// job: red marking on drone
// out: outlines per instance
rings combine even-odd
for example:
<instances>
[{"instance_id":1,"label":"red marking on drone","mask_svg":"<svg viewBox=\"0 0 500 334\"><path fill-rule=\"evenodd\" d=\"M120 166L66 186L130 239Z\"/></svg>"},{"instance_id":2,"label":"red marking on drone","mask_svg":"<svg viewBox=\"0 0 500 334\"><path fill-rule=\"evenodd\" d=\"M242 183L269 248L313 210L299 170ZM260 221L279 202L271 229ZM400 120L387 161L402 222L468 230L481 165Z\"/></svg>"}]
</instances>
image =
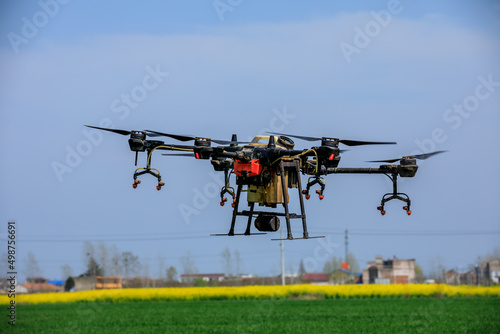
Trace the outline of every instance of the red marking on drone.
<instances>
[{"instance_id":1,"label":"red marking on drone","mask_svg":"<svg viewBox=\"0 0 500 334\"><path fill-rule=\"evenodd\" d=\"M259 175L262 171L263 167L260 163L260 159L255 159L251 160L247 161L249 162L244 162L240 160L235 160L234 167L234 173L238 176L245 176L250 177Z\"/></svg>"}]
</instances>

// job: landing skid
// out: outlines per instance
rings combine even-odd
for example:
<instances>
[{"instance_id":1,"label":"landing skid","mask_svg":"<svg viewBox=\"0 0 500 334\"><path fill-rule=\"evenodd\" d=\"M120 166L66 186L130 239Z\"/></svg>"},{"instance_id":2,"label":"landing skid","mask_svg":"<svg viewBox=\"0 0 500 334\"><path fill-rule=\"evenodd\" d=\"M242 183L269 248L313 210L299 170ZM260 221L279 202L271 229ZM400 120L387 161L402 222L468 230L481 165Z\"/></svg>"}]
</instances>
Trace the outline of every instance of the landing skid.
<instances>
[{"instance_id":1,"label":"landing skid","mask_svg":"<svg viewBox=\"0 0 500 334\"><path fill-rule=\"evenodd\" d=\"M303 238L293 238L291 239L287 238L283 238L271 239L272 241L287 240L299 240L312 239L319 238L323 238L326 236L308 236L307 238L301 237Z\"/></svg>"},{"instance_id":2,"label":"landing skid","mask_svg":"<svg viewBox=\"0 0 500 334\"><path fill-rule=\"evenodd\" d=\"M248 234L244 233L237 233L230 235L232 234L211 234L211 236L238 236L242 235L246 236L257 235L264 235L268 233L260 232L256 232L258 233L252 233Z\"/></svg>"}]
</instances>

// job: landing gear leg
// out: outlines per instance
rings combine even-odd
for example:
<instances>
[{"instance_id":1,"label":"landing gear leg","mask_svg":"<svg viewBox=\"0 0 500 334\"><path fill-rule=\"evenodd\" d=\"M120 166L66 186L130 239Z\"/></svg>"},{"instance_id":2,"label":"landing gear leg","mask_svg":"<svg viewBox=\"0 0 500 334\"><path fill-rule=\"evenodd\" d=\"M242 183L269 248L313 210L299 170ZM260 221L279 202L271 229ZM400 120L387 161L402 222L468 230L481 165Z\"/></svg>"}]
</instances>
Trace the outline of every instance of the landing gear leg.
<instances>
[{"instance_id":1,"label":"landing gear leg","mask_svg":"<svg viewBox=\"0 0 500 334\"><path fill-rule=\"evenodd\" d=\"M233 203L234 205L233 213L230 230L228 234L230 236L234 236L234 229L237 215L238 211L238 206L240 198L242 185L238 185L237 190L235 202Z\"/></svg>"},{"instance_id":2,"label":"landing gear leg","mask_svg":"<svg viewBox=\"0 0 500 334\"><path fill-rule=\"evenodd\" d=\"M292 241L293 237L291 231L290 215L288 206L287 191L287 186L285 183L285 173L283 165L283 163L280 163L280 169L281 179L283 198L283 204L285 211L285 216L287 228L287 239Z\"/></svg>"},{"instance_id":3,"label":"landing gear leg","mask_svg":"<svg viewBox=\"0 0 500 334\"><path fill-rule=\"evenodd\" d=\"M250 232L251 223L253 215L254 208L255 202L251 202L250 205L250 214L248 218L246 231L245 231L244 235L248 235L252 234Z\"/></svg>"},{"instance_id":4,"label":"landing gear leg","mask_svg":"<svg viewBox=\"0 0 500 334\"><path fill-rule=\"evenodd\" d=\"M402 207L406 211L407 215L411 215L412 212L410 208L411 204L411 201L408 195L404 193L398 193L397 190L397 172L393 172L392 175L386 174L391 180L393 183L393 191L392 193L388 193L384 195L381 201L381 205L377 207L377 210L379 210L381 214L381 215L385 215L386 212L384 208L386 202L391 201L389 200L397 199L402 201L406 203L406 205Z\"/></svg>"}]
</instances>

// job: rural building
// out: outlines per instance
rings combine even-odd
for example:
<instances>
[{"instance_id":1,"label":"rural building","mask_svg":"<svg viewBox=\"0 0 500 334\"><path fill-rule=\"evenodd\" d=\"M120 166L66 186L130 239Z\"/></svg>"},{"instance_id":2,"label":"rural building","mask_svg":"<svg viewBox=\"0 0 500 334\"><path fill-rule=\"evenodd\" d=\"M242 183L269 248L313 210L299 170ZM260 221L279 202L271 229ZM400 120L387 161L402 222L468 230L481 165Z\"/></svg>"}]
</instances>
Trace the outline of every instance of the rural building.
<instances>
[{"instance_id":1,"label":"rural building","mask_svg":"<svg viewBox=\"0 0 500 334\"><path fill-rule=\"evenodd\" d=\"M500 259L494 259L487 262L482 263L479 267L478 279L478 283L482 285L491 285L492 283L496 284L500 283L499 278L500 280Z\"/></svg>"},{"instance_id":2,"label":"rural building","mask_svg":"<svg viewBox=\"0 0 500 334\"><path fill-rule=\"evenodd\" d=\"M500 284L500 259L495 259L491 261L490 262L490 274L492 282L493 282L496 284Z\"/></svg>"},{"instance_id":3,"label":"rural building","mask_svg":"<svg viewBox=\"0 0 500 334\"><path fill-rule=\"evenodd\" d=\"M384 260L382 257L376 257L375 261L371 261L367 262L367 269L363 269L363 284L407 284L415 282L415 259L402 260L397 258Z\"/></svg>"},{"instance_id":4,"label":"rural building","mask_svg":"<svg viewBox=\"0 0 500 334\"><path fill-rule=\"evenodd\" d=\"M459 284L463 284L470 285L474 284L475 280L475 274L474 270L470 270L468 271L459 273Z\"/></svg>"},{"instance_id":5,"label":"rural building","mask_svg":"<svg viewBox=\"0 0 500 334\"><path fill-rule=\"evenodd\" d=\"M453 270L450 270L445 273L445 284L452 285L459 285L460 283L460 275L457 271Z\"/></svg>"},{"instance_id":6,"label":"rural building","mask_svg":"<svg viewBox=\"0 0 500 334\"><path fill-rule=\"evenodd\" d=\"M0 295L7 294L9 294L9 292L12 288L12 281L8 279L8 276L7 279L0 280ZM18 282L17 278L15 279L14 288L16 294L22 294L27 293L29 292L27 288L20 284Z\"/></svg>"},{"instance_id":7,"label":"rural building","mask_svg":"<svg viewBox=\"0 0 500 334\"><path fill-rule=\"evenodd\" d=\"M356 275L352 273L348 270L341 268L339 268L330 273L306 273L301 276L301 280L312 284L321 285L332 284L336 285L343 284L351 284L355 282Z\"/></svg>"},{"instance_id":8,"label":"rural building","mask_svg":"<svg viewBox=\"0 0 500 334\"><path fill-rule=\"evenodd\" d=\"M445 273L445 283L452 285L484 285L488 286L492 284L500 284L500 259L493 259L493 260L484 262L477 266L471 267L471 269L463 272L458 272L454 270L450 270Z\"/></svg>"},{"instance_id":9,"label":"rural building","mask_svg":"<svg viewBox=\"0 0 500 334\"><path fill-rule=\"evenodd\" d=\"M94 290L96 281L95 282L95 277L89 277L72 277L74 282L74 286L73 290L76 291L81 291Z\"/></svg>"},{"instance_id":10,"label":"rural building","mask_svg":"<svg viewBox=\"0 0 500 334\"><path fill-rule=\"evenodd\" d=\"M349 270L342 268L340 268L333 271L333 272L329 274L330 282L331 283L336 285L341 284L350 284L354 283L354 281L355 275L351 272Z\"/></svg>"},{"instance_id":11,"label":"rural building","mask_svg":"<svg viewBox=\"0 0 500 334\"><path fill-rule=\"evenodd\" d=\"M72 277L74 282L74 286L72 290L77 291L83 291L99 289L122 289L122 277L108 276L109 277L101 276L89 276L87 277Z\"/></svg>"},{"instance_id":12,"label":"rural building","mask_svg":"<svg viewBox=\"0 0 500 334\"><path fill-rule=\"evenodd\" d=\"M38 277L34 278L27 278L27 283L21 284L23 287L27 289L30 293L49 292L59 292L63 290L62 287L49 283L48 280L42 277Z\"/></svg>"},{"instance_id":13,"label":"rural building","mask_svg":"<svg viewBox=\"0 0 500 334\"><path fill-rule=\"evenodd\" d=\"M325 284L329 284L329 275L325 273L306 273L302 275L301 279L312 284L322 285Z\"/></svg>"},{"instance_id":14,"label":"rural building","mask_svg":"<svg viewBox=\"0 0 500 334\"><path fill-rule=\"evenodd\" d=\"M181 274L180 277L180 282L185 283L190 283L200 279L207 282L219 282L224 281L226 277L225 274L215 273L211 274Z\"/></svg>"},{"instance_id":15,"label":"rural building","mask_svg":"<svg viewBox=\"0 0 500 334\"><path fill-rule=\"evenodd\" d=\"M122 278L118 276L97 276L96 279L96 289L121 289L122 287Z\"/></svg>"}]
</instances>

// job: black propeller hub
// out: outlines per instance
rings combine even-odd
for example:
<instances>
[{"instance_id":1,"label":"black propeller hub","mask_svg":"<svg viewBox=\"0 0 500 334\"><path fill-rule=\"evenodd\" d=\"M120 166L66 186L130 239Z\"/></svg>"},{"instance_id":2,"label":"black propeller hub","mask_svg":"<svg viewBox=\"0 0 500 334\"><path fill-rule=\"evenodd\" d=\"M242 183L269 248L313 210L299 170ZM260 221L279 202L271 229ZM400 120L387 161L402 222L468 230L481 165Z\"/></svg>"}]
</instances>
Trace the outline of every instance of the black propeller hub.
<instances>
[{"instance_id":1,"label":"black propeller hub","mask_svg":"<svg viewBox=\"0 0 500 334\"><path fill-rule=\"evenodd\" d=\"M339 143L339 139L338 138L334 138L322 137L321 140L321 146L326 146L331 147L338 148Z\"/></svg>"},{"instance_id":2,"label":"black propeller hub","mask_svg":"<svg viewBox=\"0 0 500 334\"><path fill-rule=\"evenodd\" d=\"M144 152L146 149L145 145L146 141L146 132L142 131L131 131L130 134L130 139L128 140L129 144L131 150L137 152Z\"/></svg>"},{"instance_id":3,"label":"black propeller hub","mask_svg":"<svg viewBox=\"0 0 500 334\"><path fill-rule=\"evenodd\" d=\"M339 146L326 145L316 148L317 154L318 152L318 158L320 162L321 165L323 165L328 168L333 167L337 167L340 161L340 151L338 147ZM337 144L338 145L338 141Z\"/></svg>"},{"instance_id":4,"label":"black propeller hub","mask_svg":"<svg viewBox=\"0 0 500 334\"><path fill-rule=\"evenodd\" d=\"M291 138L282 135L278 137L278 144L284 147L289 150L293 150L294 146L295 145L293 140Z\"/></svg>"},{"instance_id":5,"label":"black propeller hub","mask_svg":"<svg viewBox=\"0 0 500 334\"><path fill-rule=\"evenodd\" d=\"M202 147L211 147L211 142L210 138L208 138L196 137L194 142L195 146Z\"/></svg>"},{"instance_id":6,"label":"black propeller hub","mask_svg":"<svg viewBox=\"0 0 500 334\"><path fill-rule=\"evenodd\" d=\"M403 165L416 165L417 162L415 156L405 156L407 157L403 157L400 161L400 164Z\"/></svg>"}]
</instances>

